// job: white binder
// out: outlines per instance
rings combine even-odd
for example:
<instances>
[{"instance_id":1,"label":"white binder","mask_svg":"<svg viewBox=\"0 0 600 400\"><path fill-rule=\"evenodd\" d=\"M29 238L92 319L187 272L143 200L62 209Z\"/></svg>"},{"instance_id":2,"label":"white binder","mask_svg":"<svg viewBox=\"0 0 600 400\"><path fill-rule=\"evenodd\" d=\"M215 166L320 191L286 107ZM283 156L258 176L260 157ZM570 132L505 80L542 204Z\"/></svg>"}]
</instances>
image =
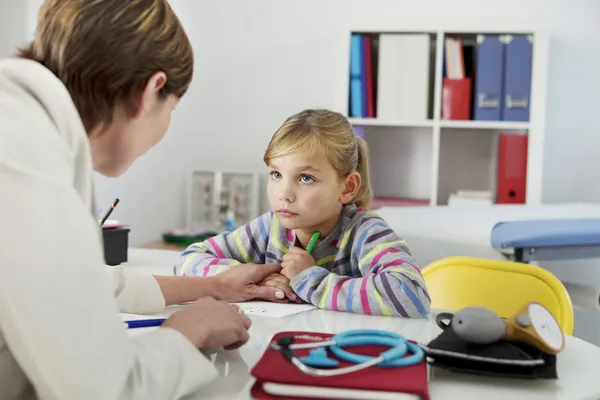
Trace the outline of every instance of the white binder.
<instances>
[{"instance_id":1,"label":"white binder","mask_svg":"<svg viewBox=\"0 0 600 400\"><path fill-rule=\"evenodd\" d=\"M377 101L377 118L388 120L403 120L418 121L427 119L429 100L430 48L430 36L426 34L381 34L379 42L378 90Z\"/></svg>"}]
</instances>

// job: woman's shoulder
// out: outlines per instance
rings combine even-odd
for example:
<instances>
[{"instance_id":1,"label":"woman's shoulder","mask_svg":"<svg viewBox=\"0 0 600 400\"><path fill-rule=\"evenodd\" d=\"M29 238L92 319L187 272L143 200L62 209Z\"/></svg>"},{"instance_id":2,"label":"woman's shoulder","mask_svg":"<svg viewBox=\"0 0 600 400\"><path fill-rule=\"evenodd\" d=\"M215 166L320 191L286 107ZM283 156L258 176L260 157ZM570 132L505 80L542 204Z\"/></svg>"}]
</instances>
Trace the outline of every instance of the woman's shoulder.
<instances>
[{"instance_id":1,"label":"woman's shoulder","mask_svg":"<svg viewBox=\"0 0 600 400\"><path fill-rule=\"evenodd\" d=\"M0 84L5 85L10 85L27 89L30 93L36 96L45 92L56 91L55 96L64 97L65 94L70 97L67 90L58 77L42 64L31 60L15 57L0 59Z\"/></svg>"},{"instance_id":2,"label":"woman's shoulder","mask_svg":"<svg viewBox=\"0 0 600 400\"><path fill-rule=\"evenodd\" d=\"M0 60L0 100L0 159L13 167L53 179L72 179L75 170L82 166L75 165L74 160L78 162L89 159L89 143L78 113L66 88L50 71L37 62L16 58Z\"/></svg>"}]
</instances>

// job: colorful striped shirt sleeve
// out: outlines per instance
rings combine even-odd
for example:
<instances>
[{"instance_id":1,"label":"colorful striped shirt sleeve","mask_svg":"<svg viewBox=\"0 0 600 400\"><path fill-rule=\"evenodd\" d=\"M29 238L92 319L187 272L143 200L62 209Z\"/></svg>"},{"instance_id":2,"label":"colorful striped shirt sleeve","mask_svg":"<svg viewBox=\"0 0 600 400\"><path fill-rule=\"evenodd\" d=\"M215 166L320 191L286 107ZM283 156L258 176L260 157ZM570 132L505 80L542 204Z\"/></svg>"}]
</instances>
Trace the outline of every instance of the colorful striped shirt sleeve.
<instances>
[{"instance_id":1,"label":"colorful striped shirt sleeve","mask_svg":"<svg viewBox=\"0 0 600 400\"><path fill-rule=\"evenodd\" d=\"M367 314L392 316L419 317L428 315L430 311L430 297L422 275L413 258L405 242L379 217L364 218L356 230L353 241L349 243L342 240L340 246L351 246L351 255L348 262L337 266L333 272L318 266L311 267L292 279L291 285L299 297L319 308Z\"/></svg>"},{"instance_id":2,"label":"colorful striped shirt sleeve","mask_svg":"<svg viewBox=\"0 0 600 400\"><path fill-rule=\"evenodd\" d=\"M269 212L262 215L256 219L232 232L226 232L201 242L190 245L182 254L174 269L174 274L181 276L210 276L221 272L235 265L247 263L256 263L261 264L265 263L265 257L273 213Z\"/></svg>"}]
</instances>

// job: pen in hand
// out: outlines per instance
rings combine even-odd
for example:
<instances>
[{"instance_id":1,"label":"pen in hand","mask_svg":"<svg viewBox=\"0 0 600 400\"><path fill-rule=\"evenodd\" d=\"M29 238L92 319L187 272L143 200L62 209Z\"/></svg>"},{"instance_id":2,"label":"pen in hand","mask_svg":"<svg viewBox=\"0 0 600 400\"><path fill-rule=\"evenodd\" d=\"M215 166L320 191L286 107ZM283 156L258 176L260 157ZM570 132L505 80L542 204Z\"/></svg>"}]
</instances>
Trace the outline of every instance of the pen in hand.
<instances>
[{"instance_id":1,"label":"pen in hand","mask_svg":"<svg viewBox=\"0 0 600 400\"><path fill-rule=\"evenodd\" d=\"M306 248L306 251L310 254L314 248L315 245L320 236L320 233L318 232L314 232Z\"/></svg>"}]
</instances>

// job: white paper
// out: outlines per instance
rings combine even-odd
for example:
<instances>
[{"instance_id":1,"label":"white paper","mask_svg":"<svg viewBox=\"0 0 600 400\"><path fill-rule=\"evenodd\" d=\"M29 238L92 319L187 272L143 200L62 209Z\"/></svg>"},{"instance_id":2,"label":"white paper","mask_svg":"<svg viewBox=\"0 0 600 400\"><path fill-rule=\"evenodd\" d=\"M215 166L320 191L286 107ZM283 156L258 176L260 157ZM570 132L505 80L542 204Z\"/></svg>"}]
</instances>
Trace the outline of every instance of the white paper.
<instances>
[{"instance_id":1,"label":"white paper","mask_svg":"<svg viewBox=\"0 0 600 400\"><path fill-rule=\"evenodd\" d=\"M120 316L123 321L142 320L148 320L160 318L164 318L165 317L160 317L148 315L132 314L124 313L120 313Z\"/></svg>"},{"instance_id":2,"label":"white paper","mask_svg":"<svg viewBox=\"0 0 600 400\"><path fill-rule=\"evenodd\" d=\"M264 301L248 301L250 302L233 303L237 306L247 315L280 318L306 311L316 308L313 304L292 304L276 303Z\"/></svg>"}]
</instances>

